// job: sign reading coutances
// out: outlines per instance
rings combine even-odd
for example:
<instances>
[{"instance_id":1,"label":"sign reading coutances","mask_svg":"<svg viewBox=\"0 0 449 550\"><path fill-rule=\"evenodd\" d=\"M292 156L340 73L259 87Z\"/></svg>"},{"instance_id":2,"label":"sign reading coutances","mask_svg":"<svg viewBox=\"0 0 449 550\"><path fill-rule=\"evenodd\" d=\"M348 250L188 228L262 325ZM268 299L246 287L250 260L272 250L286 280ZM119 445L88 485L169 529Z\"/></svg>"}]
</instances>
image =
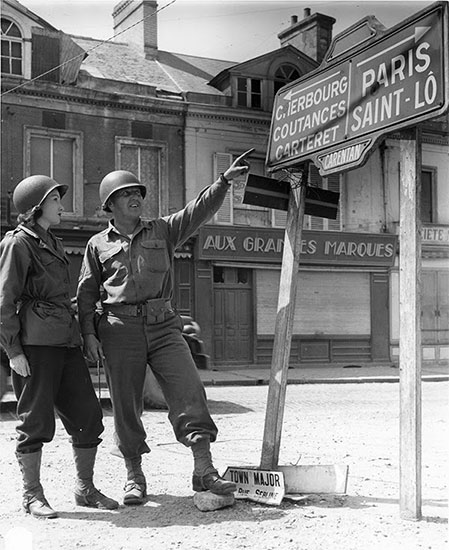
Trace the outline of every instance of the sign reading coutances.
<instances>
[{"instance_id":1,"label":"sign reading coutances","mask_svg":"<svg viewBox=\"0 0 449 550\"><path fill-rule=\"evenodd\" d=\"M350 28L353 35L342 33L334 39L333 46L346 39L352 46L322 64L318 69L280 90L275 98L267 159L268 166L274 168L287 167L312 159L323 175L348 169L362 164L378 138L387 132L409 126L444 113L447 109L449 99L446 73L448 60L447 28L447 5L440 1L401 24L379 34L360 49L356 37L364 26L373 31L368 21L364 20Z\"/></svg>"},{"instance_id":2,"label":"sign reading coutances","mask_svg":"<svg viewBox=\"0 0 449 550\"><path fill-rule=\"evenodd\" d=\"M308 264L370 265L385 266L393 266L397 249L397 239L396 235L314 231L303 230L302 234L301 247L301 263ZM265 262L277 263L282 261L282 257L284 238L284 231L280 229L254 229L227 227L217 227L207 226L200 229L197 245L199 258L206 260L227 260Z\"/></svg>"}]
</instances>

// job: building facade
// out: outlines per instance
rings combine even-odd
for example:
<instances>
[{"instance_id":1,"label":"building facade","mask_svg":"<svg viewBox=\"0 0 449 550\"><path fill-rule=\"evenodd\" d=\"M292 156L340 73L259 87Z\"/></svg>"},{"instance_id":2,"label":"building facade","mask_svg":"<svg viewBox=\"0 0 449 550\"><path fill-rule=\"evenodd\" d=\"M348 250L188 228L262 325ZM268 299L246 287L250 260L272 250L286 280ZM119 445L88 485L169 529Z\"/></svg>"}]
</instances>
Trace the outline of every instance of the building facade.
<instances>
[{"instance_id":1,"label":"building facade","mask_svg":"<svg viewBox=\"0 0 449 550\"><path fill-rule=\"evenodd\" d=\"M290 27L279 34L280 48L240 64L161 51L157 42L157 4L152 0L122 0L113 12L115 39L106 43L90 38L65 35L14 0L2 0L2 234L13 225L15 214L10 198L16 182L33 173L45 173L72 187L65 201L66 214L58 230L71 257L74 291L86 240L108 222L99 205L98 185L104 175L115 168L134 171L149 187L146 214L150 218L175 212L207 186L241 153L252 147L251 173L266 175L265 162L273 101L277 90L318 67L331 42L334 19L305 10L303 19L293 16ZM308 166L308 184L340 192L337 220L306 216L304 229L290 364L379 363L397 361L399 330L398 254L399 194L399 136L388 135L373 152L364 167L322 179L314 166ZM286 212L248 205L244 201L245 180L236 181L219 213L177 252L175 271L177 309L197 319L214 367L270 364L272 354ZM422 243L423 265L422 304L423 358L430 361L449 360L448 304L449 268L448 128L447 116L422 124Z\"/></svg>"}]
</instances>

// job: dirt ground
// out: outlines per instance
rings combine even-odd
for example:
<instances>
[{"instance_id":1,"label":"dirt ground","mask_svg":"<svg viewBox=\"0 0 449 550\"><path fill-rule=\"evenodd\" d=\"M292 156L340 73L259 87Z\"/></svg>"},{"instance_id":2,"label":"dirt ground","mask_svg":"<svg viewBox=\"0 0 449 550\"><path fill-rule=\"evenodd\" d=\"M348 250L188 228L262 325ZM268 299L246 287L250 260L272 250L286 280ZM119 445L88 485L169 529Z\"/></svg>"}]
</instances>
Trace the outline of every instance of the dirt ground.
<instances>
[{"instance_id":1,"label":"dirt ground","mask_svg":"<svg viewBox=\"0 0 449 550\"><path fill-rule=\"evenodd\" d=\"M146 410L143 418L152 452L143 459L150 492L148 500L142 507L121 507L116 511L98 511L75 506L72 498L73 464L70 445L59 421L55 440L44 447L42 477L48 500L61 516L56 520L37 520L23 513L20 507L21 484L14 455L15 419L10 412L1 416L0 435L0 550L65 550L78 549L101 550L223 550L227 549L288 550L444 550L448 548L448 488L449 382L425 382L423 386L423 458L422 476L423 520L415 522L401 519L399 510L398 419L399 384L321 384L288 386L279 464L346 464L350 467L347 495L311 495L300 504L284 500L280 506L269 506L241 500L229 508L211 512L200 512L193 504L190 482L192 463L191 452L175 442L164 410ZM207 387L210 407L219 429L219 439L213 446L214 461L221 472L228 466L258 466L262 444L267 387ZM105 409L105 432L98 459L95 479L97 485L104 493L121 501L124 481L124 466L121 460L109 454L113 430L111 412Z\"/></svg>"}]
</instances>

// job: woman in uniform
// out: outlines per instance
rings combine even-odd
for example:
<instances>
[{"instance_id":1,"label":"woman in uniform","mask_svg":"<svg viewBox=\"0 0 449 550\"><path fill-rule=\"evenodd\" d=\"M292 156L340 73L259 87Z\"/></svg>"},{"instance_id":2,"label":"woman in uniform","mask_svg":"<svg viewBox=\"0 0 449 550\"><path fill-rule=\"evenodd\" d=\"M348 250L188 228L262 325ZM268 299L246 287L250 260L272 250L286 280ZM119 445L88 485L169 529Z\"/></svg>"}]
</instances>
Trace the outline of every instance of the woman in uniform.
<instances>
[{"instance_id":1,"label":"woman in uniform","mask_svg":"<svg viewBox=\"0 0 449 550\"><path fill-rule=\"evenodd\" d=\"M76 470L75 501L77 505L111 510L118 508L118 503L102 494L93 484L93 472L99 437L103 430L102 414L81 349L79 327L72 308L69 289L69 263L60 240L48 228L60 223L63 210L61 200L68 186L59 184L48 176L35 175L22 180L13 191L13 202L19 214L17 228L7 233L0 244L0 298L1 344L8 356L12 372L12 383L17 399L17 413L20 421L17 427L16 455L23 478L23 506L25 511L36 517L55 518L57 514L46 500L40 480L40 470L43 444L51 441L55 433L55 409L71 439Z\"/></svg>"}]
</instances>

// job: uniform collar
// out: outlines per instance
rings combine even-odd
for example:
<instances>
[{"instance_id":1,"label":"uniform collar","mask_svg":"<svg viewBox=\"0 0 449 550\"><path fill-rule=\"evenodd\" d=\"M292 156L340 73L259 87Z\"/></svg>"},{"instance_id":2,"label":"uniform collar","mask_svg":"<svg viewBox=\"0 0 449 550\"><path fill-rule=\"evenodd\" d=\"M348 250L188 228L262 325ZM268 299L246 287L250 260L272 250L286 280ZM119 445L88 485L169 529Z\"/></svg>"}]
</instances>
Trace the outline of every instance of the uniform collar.
<instances>
[{"instance_id":1,"label":"uniform collar","mask_svg":"<svg viewBox=\"0 0 449 550\"><path fill-rule=\"evenodd\" d=\"M148 228L151 222L144 220L140 218L133 233L133 235L135 235L139 233L142 229L147 228ZM122 235L117 229L114 225L114 220L112 219L110 220L109 221L108 226L106 231L108 235L108 236L112 233L119 234L117 235Z\"/></svg>"},{"instance_id":2,"label":"uniform collar","mask_svg":"<svg viewBox=\"0 0 449 550\"><path fill-rule=\"evenodd\" d=\"M65 254L62 243L62 239L56 236L49 230L45 230L38 224L33 225L35 226L30 227L24 224L20 224L17 228L17 230L21 230L25 232L25 233L39 241L39 247L46 249L59 258L65 260Z\"/></svg>"}]
</instances>

